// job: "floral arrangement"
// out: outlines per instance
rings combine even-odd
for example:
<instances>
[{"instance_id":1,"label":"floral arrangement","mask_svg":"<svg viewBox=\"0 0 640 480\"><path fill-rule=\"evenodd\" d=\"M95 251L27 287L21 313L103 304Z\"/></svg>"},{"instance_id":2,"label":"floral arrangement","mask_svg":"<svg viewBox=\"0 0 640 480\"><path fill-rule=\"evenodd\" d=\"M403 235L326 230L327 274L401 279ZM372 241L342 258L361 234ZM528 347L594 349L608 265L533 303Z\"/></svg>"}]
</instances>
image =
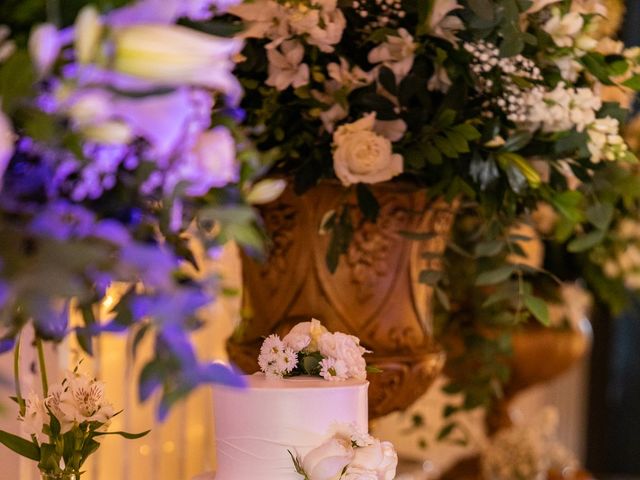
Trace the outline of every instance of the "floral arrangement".
<instances>
[{"instance_id":1,"label":"floral arrangement","mask_svg":"<svg viewBox=\"0 0 640 480\"><path fill-rule=\"evenodd\" d=\"M482 450L481 459L483 478L490 480L540 480L548 478L548 474L551 470L564 473L578 471L579 464L575 456L555 439L555 433L557 429L558 417L557 410L547 406L530 424L515 426L499 432Z\"/></svg>"},{"instance_id":2,"label":"floral arrangement","mask_svg":"<svg viewBox=\"0 0 640 480\"><path fill-rule=\"evenodd\" d=\"M307 480L327 480L331 479L352 480L391 480L395 478L398 456L391 442L382 442L365 432L360 431L355 424L336 424L332 436L321 445L310 451L302 458L296 457L290 452L296 471Z\"/></svg>"},{"instance_id":3,"label":"floral arrangement","mask_svg":"<svg viewBox=\"0 0 640 480\"><path fill-rule=\"evenodd\" d=\"M357 337L339 332L330 333L318 320L313 319L309 322L302 322L293 327L289 333L282 339L278 335L273 334L266 338L261 347L258 362L261 370L269 377L281 378L302 375L318 376L330 381L343 381L349 379L365 380L368 369L363 356L368 351L361 346Z\"/></svg>"},{"instance_id":4,"label":"floral arrangement","mask_svg":"<svg viewBox=\"0 0 640 480\"><path fill-rule=\"evenodd\" d=\"M229 23L242 23L247 44L236 72L247 93L241 104L247 113L245 123L258 148L276 158L272 173L293 177L297 193L302 193L322 180L336 178L348 189L353 190L362 214L349 203L327 214L321 230L332 236L327 260L347 252L355 225L376 220L380 205L370 185L385 181L407 182L450 200L459 199L484 221L487 242L503 242L512 223L525 219L540 205L549 207L560 217L548 239L569 252L586 252L604 240L619 202L634 202L638 191L630 187L627 164L637 161L620 134L626 105L602 99L605 91L631 91L639 88L638 51L602 37L607 5L597 0L516 1L418 0L295 1L255 0L230 8ZM519 275L518 265L500 264L476 274L481 285ZM523 300L524 287L519 292L523 314L546 318L546 309L540 299ZM424 272L421 280L442 288L440 272Z\"/></svg>"},{"instance_id":5,"label":"floral arrangement","mask_svg":"<svg viewBox=\"0 0 640 480\"><path fill-rule=\"evenodd\" d=\"M43 378L43 398L34 392L25 398L21 396L18 379L16 400L19 406L19 419L30 436L30 440L0 430L0 442L17 453L38 463L38 467L45 478L80 479L83 466L88 457L98 450L100 438L106 435L119 435L128 439L136 439L145 436L148 432L133 434L122 432L108 432L112 418L118 414L105 397L105 387L103 383L79 372L77 366L74 371L67 374L61 383L48 387L45 374Z\"/></svg>"},{"instance_id":6,"label":"floral arrangement","mask_svg":"<svg viewBox=\"0 0 640 480\"><path fill-rule=\"evenodd\" d=\"M157 390L163 390L160 414L200 383L217 381L241 384L237 375L222 366L198 361L188 335L202 324L196 312L225 290L219 278L197 278L182 268L187 261L196 264L190 242L202 242L211 253L231 238L257 253L263 244L251 205L277 196L282 186L275 182L252 183L252 178L262 165L236 127L241 87L232 72L243 41L203 32L206 22L237 2L205 0L195 2L140 0L133 3L118 1L115 8L77 2L61 10L49 9L47 19L40 17L41 8L19 10L36 12L32 18L19 17L18 8L8 7L0 33L0 334L0 353L16 347L24 324L33 323L39 340L57 340L74 333L89 354L95 334L136 330L136 344L146 336L154 336L155 352L141 374L140 395L144 400ZM96 308L107 299L107 288L114 282L126 282L132 287L113 307L113 319L105 323L95 317ZM69 326L69 309L80 311L84 325Z\"/></svg>"}]
</instances>

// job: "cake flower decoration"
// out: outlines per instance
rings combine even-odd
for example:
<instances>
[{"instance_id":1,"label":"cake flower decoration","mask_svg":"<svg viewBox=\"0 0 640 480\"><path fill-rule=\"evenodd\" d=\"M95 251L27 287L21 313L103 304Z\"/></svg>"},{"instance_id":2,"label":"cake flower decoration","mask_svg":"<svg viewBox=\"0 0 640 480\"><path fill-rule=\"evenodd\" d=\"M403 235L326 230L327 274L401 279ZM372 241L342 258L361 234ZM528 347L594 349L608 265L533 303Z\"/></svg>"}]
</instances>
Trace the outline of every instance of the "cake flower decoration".
<instances>
[{"instance_id":1,"label":"cake flower decoration","mask_svg":"<svg viewBox=\"0 0 640 480\"><path fill-rule=\"evenodd\" d=\"M275 333L266 338L262 345L258 361L261 370L269 377L286 377L302 375L320 376L326 380L333 381L341 381L351 379L365 380L367 371L374 371L371 367L367 367L363 354L368 353L366 349L360 345L360 341L357 337L340 332L331 333L317 319L313 319L309 322L304 322L297 325L282 339Z\"/></svg>"}]
</instances>

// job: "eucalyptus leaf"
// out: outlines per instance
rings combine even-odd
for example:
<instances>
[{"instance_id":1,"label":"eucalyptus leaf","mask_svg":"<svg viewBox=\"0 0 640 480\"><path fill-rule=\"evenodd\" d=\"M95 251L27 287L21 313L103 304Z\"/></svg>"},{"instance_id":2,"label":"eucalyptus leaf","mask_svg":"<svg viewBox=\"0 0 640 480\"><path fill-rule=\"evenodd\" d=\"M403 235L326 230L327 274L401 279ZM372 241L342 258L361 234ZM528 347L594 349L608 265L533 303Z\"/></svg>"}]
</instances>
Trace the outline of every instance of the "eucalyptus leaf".
<instances>
[{"instance_id":1,"label":"eucalyptus leaf","mask_svg":"<svg viewBox=\"0 0 640 480\"><path fill-rule=\"evenodd\" d=\"M525 295L523 298L523 302L525 306L534 317L542 324L546 326L550 326L550 321L549 310L547 305L545 301L537 297L530 295Z\"/></svg>"},{"instance_id":2,"label":"eucalyptus leaf","mask_svg":"<svg viewBox=\"0 0 640 480\"><path fill-rule=\"evenodd\" d=\"M484 286L497 284L502 282L510 278L510 277L514 272L516 268L512 265L504 265L492 270L481 272L477 277L475 283L476 286Z\"/></svg>"}]
</instances>

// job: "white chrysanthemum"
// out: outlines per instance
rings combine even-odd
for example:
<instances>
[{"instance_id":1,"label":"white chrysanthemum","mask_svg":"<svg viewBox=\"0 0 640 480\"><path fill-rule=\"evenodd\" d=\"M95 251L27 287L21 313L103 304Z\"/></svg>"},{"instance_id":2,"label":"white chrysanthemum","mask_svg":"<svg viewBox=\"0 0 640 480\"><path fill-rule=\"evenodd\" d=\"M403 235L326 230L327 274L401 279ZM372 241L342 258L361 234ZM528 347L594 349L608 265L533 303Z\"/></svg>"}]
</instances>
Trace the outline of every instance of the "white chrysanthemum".
<instances>
[{"instance_id":1,"label":"white chrysanthemum","mask_svg":"<svg viewBox=\"0 0 640 480\"><path fill-rule=\"evenodd\" d=\"M296 352L290 348L286 348L277 355L276 362L276 368L280 374L285 375L290 373L296 367L298 362Z\"/></svg>"},{"instance_id":2,"label":"white chrysanthemum","mask_svg":"<svg viewBox=\"0 0 640 480\"><path fill-rule=\"evenodd\" d=\"M348 439L358 447L364 447L373 444L375 440L367 431L360 429L356 423L343 423L337 422L332 425L331 430L331 434L336 437Z\"/></svg>"},{"instance_id":3,"label":"white chrysanthemum","mask_svg":"<svg viewBox=\"0 0 640 480\"><path fill-rule=\"evenodd\" d=\"M259 368L269 377L282 377L290 373L297 365L297 355L295 351L289 347L276 335L272 334L263 342L258 360Z\"/></svg>"},{"instance_id":4,"label":"white chrysanthemum","mask_svg":"<svg viewBox=\"0 0 640 480\"><path fill-rule=\"evenodd\" d=\"M344 360L340 360L333 358L324 358L320 363L320 374L325 380L334 381L341 381L345 380L349 378L349 369L347 365Z\"/></svg>"}]
</instances>

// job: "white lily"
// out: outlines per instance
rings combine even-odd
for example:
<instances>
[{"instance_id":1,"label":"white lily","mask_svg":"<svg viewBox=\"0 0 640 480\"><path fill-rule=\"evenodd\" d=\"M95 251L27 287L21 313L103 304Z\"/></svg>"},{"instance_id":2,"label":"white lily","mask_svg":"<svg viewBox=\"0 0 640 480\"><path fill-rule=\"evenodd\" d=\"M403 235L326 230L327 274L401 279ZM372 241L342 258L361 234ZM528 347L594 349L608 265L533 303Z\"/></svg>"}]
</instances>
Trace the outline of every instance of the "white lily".
<instances>
[{"instance_id":1,"label":"white lily","mask_svg":"<svg viewBox=\"0 0 640 480\"><path fill-rule=\"evenodd\" d=\"M221 38L176 25L141 24L121 28L114 30L114 46L113 67L116 71L168 86L181 86L187 84L206 87L220 91L238 101L241 91L239 84L232 72L235 66L232 58L242 50L242 40Z\"/></svg>"}]
</instances>

